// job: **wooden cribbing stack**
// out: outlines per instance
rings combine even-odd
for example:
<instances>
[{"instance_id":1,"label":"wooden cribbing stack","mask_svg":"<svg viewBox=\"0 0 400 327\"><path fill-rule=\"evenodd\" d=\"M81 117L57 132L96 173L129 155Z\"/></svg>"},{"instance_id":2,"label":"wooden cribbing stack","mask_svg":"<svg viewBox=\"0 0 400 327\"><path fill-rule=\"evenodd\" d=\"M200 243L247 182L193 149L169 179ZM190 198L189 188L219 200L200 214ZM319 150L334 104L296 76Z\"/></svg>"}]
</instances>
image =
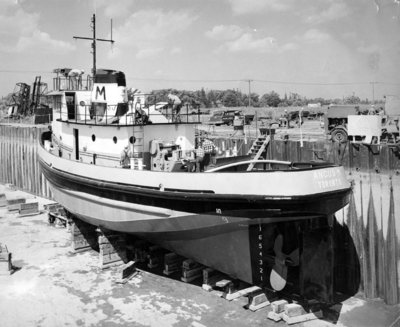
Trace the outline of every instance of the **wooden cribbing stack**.
<instances>
[{"instance_id":1,"label":"wooden cribbing stack","mask_svg":"<svg viewBox=\"0 0 400 327\"><path fill-rule=\"evenodd\" d=\"M99 256L99 262L100 268L105 269L114 266L122 265L127 261L126 244L126 239L124 234L119 233L103 229L97 229L98 234Z\"/></svg>"},{"instance_id":2,"label":"wooden cribbing stack","mask_svg":"<svg viewBox=\"0 0 400 327\"><path fill-rule=\"evenodd\" d=\"M145 241L141 240L137 240L134 244L133 248L134 254L134 261L138 263L145 262L147 259L148 250L149 246L149 243Z\"/></svg>"},{"instance_id":3,"label":"wooden cribbing stack","mask_svg":"<svg viewBox=\"0 0 400 327\"><path fill-rule=\"evenodd\" d=\"M168 253L164 255L164 268L163 273L168 276L172 274L181 270L183 261L184 261L184 258L180 256L175 253Z\"/></svg>"},{"instance_id":4,"label":"wooden cribbing stack","mask_svg":"<svg viewBox=\"0 0 400 327\"><path fill-rule=\"evenodd\" d=\"M148 263L148 268L152 269L157 267L160 265L162 265L163 258L165 251L164 249L159 246L155 245L150 247L147 255Z\"/></svg>"},{"instance_id":5,"label":"wooden cribbing stack","mask_svg":"<svg viewBox=\"0 0 400 327\"><path fill-rule=\"evenodd\" d=\"M186 259L188 260L183 261L182 268L182 275L181 279L182 281L187 283L192 281L198 278L202 277L202 271L205 267L203 266L191 259Z\"/></svg>"},{"instance_id":6,"label":"wooden cribbing stack","mask_svg":"<svg viewBox=\"0 0 400 327\"><path fill-rule=\"evenodd\" d=\"M74 253L82 252L93 249L98 249L98 243L96 230L96 226L91 225L82 221L78 219L74 219L71 226L72 246Z\"/></svg>"}]
</instances>

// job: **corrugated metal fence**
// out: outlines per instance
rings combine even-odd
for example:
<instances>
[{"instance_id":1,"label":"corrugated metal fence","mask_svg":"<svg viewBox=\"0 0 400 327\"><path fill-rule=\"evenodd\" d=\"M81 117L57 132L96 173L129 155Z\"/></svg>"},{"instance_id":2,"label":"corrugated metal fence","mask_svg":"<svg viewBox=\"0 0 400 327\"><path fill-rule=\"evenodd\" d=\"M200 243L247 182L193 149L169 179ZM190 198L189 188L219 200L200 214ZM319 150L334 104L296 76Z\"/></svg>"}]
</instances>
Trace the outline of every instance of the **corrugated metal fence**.
<instances>
[{"instance_id":1,"label":"corrugated metal fence","mask_svg":"<svg viewBox=\"0 0 400 327\"><path fill-rule=\"evenodd\" d=\"M339 144L324 141L318 142L304 142L303 147L299 142L276 140L268 147L268 158L292 161L324 160L344 165L349 178L353 180L353 193L350 204L336 214L337 221L346 226L349 230L357 251L360 264L361 281L359 287L364 293L367 298L382 298L389 304L400 303L400 247L399 243L400 221L400 155L397 149L384 146L380 148L361 145ZM46 182L41 173L37 160L37 140L41 132L48 127L29 127L0 125L0 183L12 183L21 189L39 196L51 198L51 193ZM250 148L253 140L241 138L235 139L214 139L215 144L223 151L236 147L238 154L246 154Z\"/></svg>"},{"instance_id":2,"label":"corrugated metal fence","mask_svg":"<svg viewBox=\"0 0 400 327\"><path fill-rule=\"evenodd\" d=\"M41 173L37 157L37 141L42 131L47 130L47 127L26 126L17 124L14 126L4 125L0 125L0 183L10 183L16 186L20 189L41 197L51 198L51 193L46 181Z\"/></svg>"}]
</instances>

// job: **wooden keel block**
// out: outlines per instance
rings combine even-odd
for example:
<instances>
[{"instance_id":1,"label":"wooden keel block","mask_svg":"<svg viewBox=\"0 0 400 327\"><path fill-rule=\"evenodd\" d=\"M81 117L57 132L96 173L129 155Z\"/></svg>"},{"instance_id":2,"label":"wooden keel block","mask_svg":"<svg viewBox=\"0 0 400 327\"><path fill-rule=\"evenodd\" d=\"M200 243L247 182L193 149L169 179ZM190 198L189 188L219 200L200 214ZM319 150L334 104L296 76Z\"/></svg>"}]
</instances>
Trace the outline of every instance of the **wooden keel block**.
<instances>
[{"instance_id":1,"label":"wooden keel block","mask_svg":"<svg viewBox=\"0 0 400 327\"><path fill-rule=\"evenodd\" d=\"M184 258L174 253L168 253L164 255L164 268L163 273L166 275L170 275L180 270L181 269Z\"/></svg>"},{"instance_id":2,"label":"wooden keel block","mask_svg":"<svg viewBox=\"0 0 400 327\"><path fill-rule=\"evenodd\" d=\"M183 261L182 266L182 275L181 280L184 282L190 282L201 277L202 277L203 273L202 271L204 267L198 263L193 260L189 259Z\"/></svg>"},{"instance_id":3,"label":"wooden keel block","mask_svg":"<svg viewBox=\"0 0 400 327\"><path fill-rule=\"evenodd\" d=\"M14 198L16 199L11 199L7 200L7 210L10 211L16 211L20 210L20 205L26 203L26 199L24 198Z\"/></svg>"},{"instance_id":4,"label":"wooden keel block","mask_svg":"<svg viewBox=\"0 0 400 327\"><path fill-rule=\"evenodd\" d=\"M280 313L284 311L285 311L285 306L289 303L285 300L279 300L271 302L271 306L272 312L279 314Z\"/></svg>"},{"instance_id":5,"label":"wooden keel block","mask_svg":"<svg viewBox=\"0 0 400 327\"><path fill-rule=\"evenodd\" d=\"M261 290L257 290L257 291L250 293L248 298L249 300L248 304L248 308L252 311L256 311L269 305L270 303L265 293Z\"/></svg>"},{"instance_id":6,"label":"wooden keel block","mask_svg":"<svg viewBox=\"0 0 400 327\"><path fill-rule=\"evenodd\" d=\"M20 205L19 212L19 217L31 215L36 215L40 213L39 211L39 207L38 202L32 202L30 203L21 203Z\"/></svg>"},{"instance_id":7,"label":"wooden keel block","mask_svg":"<svg viewBox=\"0 0 400 327\"><path fill-rule=\"evenodd\" d=\"M284 312L287 317L294 317L302 315L306 313L304 309L301 305L293 303L289 304L287 304L286 303Z\"/></svg>"}]
</instances>

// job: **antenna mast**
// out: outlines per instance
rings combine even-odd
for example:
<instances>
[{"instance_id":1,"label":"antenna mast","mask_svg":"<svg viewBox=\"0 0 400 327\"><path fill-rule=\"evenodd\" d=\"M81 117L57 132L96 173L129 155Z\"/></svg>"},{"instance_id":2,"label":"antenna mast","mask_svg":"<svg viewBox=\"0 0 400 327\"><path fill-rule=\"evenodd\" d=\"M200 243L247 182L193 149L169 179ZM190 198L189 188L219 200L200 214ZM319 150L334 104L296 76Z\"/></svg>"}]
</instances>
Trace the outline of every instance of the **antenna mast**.
<instances>
[{"instance_id":1,"label":"antenna mast","mask_svg":"<svg viewBox=\"0 0 400 327\"><path fill-rule=\"evenodd\" d=\"M91 22L93 22L91 26L93 31L93 35L90 39L90 37L83 37L73 36L74 39L78 39L91 40L92 42L93 65L92 71L93 77L95 77L96 71L96 41L110 42L112 45L115 41L112 38L112 19L111 22L111 39L104 39L96 38L96 18L95 14L93 14Z\"/></svg>"}]
</instances>

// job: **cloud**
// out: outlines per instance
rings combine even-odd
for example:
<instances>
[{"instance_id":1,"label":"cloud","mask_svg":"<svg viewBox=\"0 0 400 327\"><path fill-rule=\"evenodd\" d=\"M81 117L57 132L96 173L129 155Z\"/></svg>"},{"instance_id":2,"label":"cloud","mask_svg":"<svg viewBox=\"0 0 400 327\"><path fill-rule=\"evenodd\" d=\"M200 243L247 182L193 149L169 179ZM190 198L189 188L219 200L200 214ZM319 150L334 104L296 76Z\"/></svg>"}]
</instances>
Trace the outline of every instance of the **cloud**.
<instances>
[{"instance_id":1,"label":"cloud","mask_svg":"<svg viewBox=\"0 0 400 327\"><path fill-rule=\"evenodd\" d=\"M275 51L275 52L279 52L296 49L296 44L290 43L280 46L277 42L275 38L271 36L259 37L259 33L256 33L257 29L249 30L236 25L219 25L214 27L204 34L209 38L223 43L216 50L217 53L226 52L230 52L234 53L241 52L264 53Z\"/></svg>"},{"instance_id":2,"label":"cloud","mask_svg":"<svg viewBox=\"0 0 400 327\"><path fill-rule=\"evenodd\" d=\"M238 38L238 39L231 41L226 42L224 46L228 51L233 52L246 52L265 53L277 48L277 46L274 38L270 37L262 38L257 39L253 37L253 35L249 33L245 33Z\"/></svg>"},{"instance_id":3,"label":"cloud","mask_svg":"<svg viewBox=\"0 0 400 327\"><path fill-rule=\"evenodd\" d=\"M138 59L143 59L155 56L163 51L163 48L148 48L146 49L141 49L137 52L136 57Z\"/></svg>"},{"instance_id":4,"label":"cloud","mask_svg":"<svg viewBox=\"0 0 400 327\"><path fill-rule=\"evenodd\" d=\"M240 27L236 25L217 25L219 26L214 26L212 30L206 32L205 35L209 38L216 40L220 40L224 41L231 40L237 38L243 34L243 29Z\"/></svg>"},{"instance_id":5,"label":"cloud","mask_svg":"<svg viewBox=\"0 0 400 327\"><path fill-rule=\"evenodd\" d=\"M127 15L131 12L131 8L135 3L135 1L131 0L97 0L96 4L97 8L102 8L106 17L113 18L122 17Z\"/></svg>"},{"instance_id":6,"label":"cloud","mask_svg":"<svg viewBox=\"0 0 400 327\"><path fill-rule=\"evenodd\" d=\"M351 12L351 11L347 4L341 1L336 1L328 4L330 5L326 8L313 8L313 13L305 18L305 22L312 24L319 24L337 20L348 16Z\"/></svg>"},{"instance_id":7,"label":"cloud","mask_svg":"<svg viewBox=\"0 0 400 327\"><path fill-rule=\"evenodd\" d=\"M116 28L113 36L118 42L115 47L129 49L137 49L137 58L143 58L154 55L162 50L166 47L177 46L178 35L188 29L197 18L197 16L192 15L188 12L182 11L170 11L166 12L158 10L144 10L136 12L126 19L124 24Z\"/></svg>"},{"instance_id":8,"label":"cloud","mask_svg":"<svg viewBox=\"0 0 400 327\"><path fill-rule=\"evenodd\" d=\"M330 35L317 29L308 29L304 34L302 38L302 40L306 42L307 43L321 43L326 41L330 39L331 38Z\"/></svg>"},{"instance_id":9,"label":"cloud","mask_svg":"<svg viewBox=\"0 0 400 327\"><path fill-rule=\"evenodd\" d=\"M39 25L40 15L36 13L28 13L22 10L19 6L12 5L9 0L7 9L0 14L0 34L1 38L0 51L11 53L20 53L27 50L50 53L51 52L56 53L70 51L75 48L72 43L62 41L51 38L50 34L44 32L39 29Z\"/></svg>"},{"instance_id":10,"label":"cloud","mask_svg":"<svg viewBox=\"0 0 400 327\"><path fill-rule=\"evenodd\" d=\"M180 47L174 47L170 50L170 54L171 54L173 55L182 53L182 48Z\"/></svg>"},{"instance_id":11,"label":"cloud","mask_svg":"<svg viewBox=\"0 0 400 327\"><path fill-rule=\"evenodd\" d=\"M292 8L293 2L292 0L227 0L230 5L231 5L233 13L237 15L257 13L268 11L279 12L286 11Z\"/></svg>"}]
</instances>

